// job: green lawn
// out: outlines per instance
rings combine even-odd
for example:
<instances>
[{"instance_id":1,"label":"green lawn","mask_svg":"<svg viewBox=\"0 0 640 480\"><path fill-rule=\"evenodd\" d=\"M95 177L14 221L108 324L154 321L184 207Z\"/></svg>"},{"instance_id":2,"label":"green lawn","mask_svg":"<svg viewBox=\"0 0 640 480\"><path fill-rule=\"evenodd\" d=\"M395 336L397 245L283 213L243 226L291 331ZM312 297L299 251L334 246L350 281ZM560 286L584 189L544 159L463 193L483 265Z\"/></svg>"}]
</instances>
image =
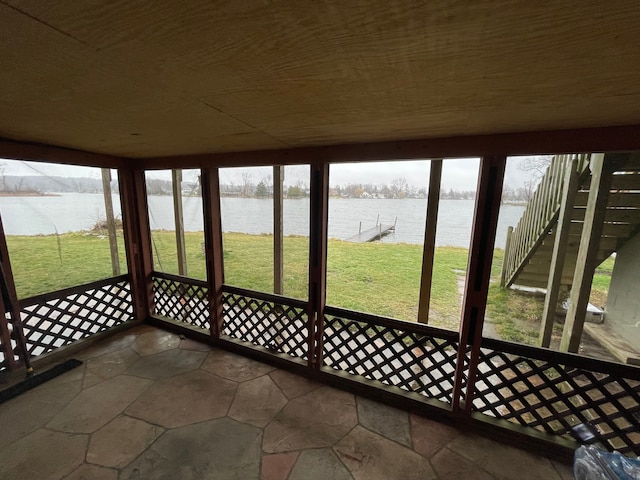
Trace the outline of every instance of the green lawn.
<instances>
[{"instance_id":1,"label":"green lawn","mask_svg":"<svg viewBox=\"0 0 640 480\"><path fill-rule=\"evenodd\" d=\"M529 293L500 288L498 280L502 263L503 250L495 250L492 271L492 279L488 295L486 317L494 326L499 335L506 340L534 345L537 344L544 303L544 295L539 293ZM590 298L591 303L601 308L605 306L615 259L609 256L597 269L594 276ZM556 333L561 332L561 326L555 325Z\"/></svg>"},{"instance_id":2,"label":"green lawn","mask_svg":"<svg viewBox=\"0 0 640 480\"><path fill-rule=\"evenodd\" d=\"M361 244L330 240L328 247L327 304L412 321L416 320L420 285L422 245L371 243ZM85 232L57 235L35 236L7 236L18 296L23 298L112 276L108 238ZM498 282L503 252L497 249L494 254L487 316L504 339L529 343L535 342L542 309L543 298L500 288ZM265 292L273 292L273 237L269 235L252 235L226 232L224 239L225 280L227 284ZM435 254L429 324L454 330L458 328L461 306L461 294L459 283L465 276L468 251L462 248L438 247ZM308 238L292 236L284 238L284 295L305 300L308 294ZM154 231L152 235L155 269L169 273L178 273L174 232ZM188 277L206 279L205 260L202 251L203 233L186 233ZM602 263L596 274L592 295L605 300L613 266L613 258ZM120 252L122 271L126 272L124 248L120 237Z\"/></svg>"},{"instance_id":3,"label":"green lawn","mask_svg":"<svg viewBox=\"0 0 640 480\"><path fill-rule=\"evenodd\" d=\"M21 236L6 236L18 297L24 298L113 276L108 238L83 232L58 235ZM122 274L127 272L123 241L121 235L119 239L119 255Z\"/></svg>"}]
</instances>

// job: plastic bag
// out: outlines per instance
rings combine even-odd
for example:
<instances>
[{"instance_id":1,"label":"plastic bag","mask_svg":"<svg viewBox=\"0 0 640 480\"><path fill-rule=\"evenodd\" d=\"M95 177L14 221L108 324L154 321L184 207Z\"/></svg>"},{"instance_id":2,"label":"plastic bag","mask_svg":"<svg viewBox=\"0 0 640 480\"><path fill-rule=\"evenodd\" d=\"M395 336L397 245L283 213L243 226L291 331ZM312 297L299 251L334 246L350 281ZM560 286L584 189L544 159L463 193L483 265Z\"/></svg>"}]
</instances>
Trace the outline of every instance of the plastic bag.
<instances>
[{"instance_id":1,"label":"plastic bag","mask_svg":"<svg viewBox=\"0 0 640 480\"><path fill-rule=\"evenodd\" d=\"M576 480L640 480L640 459L634 459L624 456L618 452L605 452L593 446L581 446L575 452L573 469Z\"/></svg>"}]
</instances>

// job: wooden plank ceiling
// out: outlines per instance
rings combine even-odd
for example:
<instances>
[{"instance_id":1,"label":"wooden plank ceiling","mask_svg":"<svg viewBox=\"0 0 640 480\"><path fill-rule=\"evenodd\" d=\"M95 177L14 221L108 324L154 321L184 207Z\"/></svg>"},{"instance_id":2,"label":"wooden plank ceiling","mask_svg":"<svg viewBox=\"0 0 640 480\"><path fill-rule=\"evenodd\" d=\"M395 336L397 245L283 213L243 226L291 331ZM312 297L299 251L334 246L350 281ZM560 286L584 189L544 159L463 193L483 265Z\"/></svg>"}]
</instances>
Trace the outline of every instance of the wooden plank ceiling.
<instances>
[{"instance_id":1,"label":"wooden plank ceiling","mask_svg":"<svg viewBox=\"0 0 640 480\"><path fill-rule=\"evenodd\" d=\"M640 124L640 1L603 2L579 0L548 1L514 0L473 1L405 0L333 1L307 0L152 1L118 0L67 2L0 0L0 137L126 157L150 157L477 134Z\"/></svg>"}]
</instances>

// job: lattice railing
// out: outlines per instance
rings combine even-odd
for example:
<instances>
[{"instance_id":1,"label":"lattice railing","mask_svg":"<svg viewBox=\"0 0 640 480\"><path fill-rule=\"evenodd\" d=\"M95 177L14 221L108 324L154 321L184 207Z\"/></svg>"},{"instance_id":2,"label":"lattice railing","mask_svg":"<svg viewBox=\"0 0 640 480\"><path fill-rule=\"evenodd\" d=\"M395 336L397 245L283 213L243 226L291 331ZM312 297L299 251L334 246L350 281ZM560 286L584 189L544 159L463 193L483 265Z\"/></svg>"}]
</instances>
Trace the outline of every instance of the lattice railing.
<instances>
[{"instance_id":1,"label":"lattice railing","mask_svg":"<svg viewBox=\"0 0 640 480\"><path fill-rule=\"evenodd\" d=\"M308 339L309 335L307 323L306 302L268 294L253 292L234 287L225 286L223 292L223 335L255 344L273 351L304 359L308 359Z\"/></svg>"},{"instance_id":2,"label":"lattice railing","mask_svg":"<svg viewBox=\"0 0 640 480\"><path fill-rule=\"evenodd\" d=\"M197 280L158 272L154 272L152 276L153 280L153 314L166 317L207 330L210 330L210 318L209 301L207 297L208 287L205 281Z\"/></svg>"},{"instance_id":3,"label":"lattice railing","mask_svg":"<svg viewBox=\"0 0 640 480\"><path fill-rule=\"evenodd\" d=\"M33 356L40 355L116 326L133 318L133 310L130 283L127 275L125 275L20 300L20 307L24 333L29 354Z\"/></svg>"},{"instance_id":4,"label":"lattice railing","mask_svg":"<svg viewBox=\"0 0 640 480\"><path fill-rule=\"evenodd\" d=\"M415 324L329 307L326 310L323 340L323 365L332 368L421 395L451 404L455 372L458 336L457 332L446 331L419 324Z\"/></svg>"},{"instance_id":5,"label":"lattice railing","mask_svg":"<svg viewBox=\"0 0 640 480\"><path fill-rule=\"evenodd\" d=\"M590 436L606 448L636 455L640 455L640 368L603 362L573 355L547 351L498 341L485 339L481 351L473 405L474 411L557 435L570 435L583 441Z\"/></svg>"},{"instance_id":6,"label":"lattice railing","mask_svg":"<svg viewBox=\"0 0 640 480\"><path fill-rule=\"evenodd\" d=\"M551 434L576 438L582 442L591 435L593 441L626 454L640 455L640 369L497 340L484 339L477 367L471 360L471 348L466 349L458 360L458 333L415 323L411 323L330 307L326 307L321 344L322 366L327 372L340 371L371 381L371 385L390 386L450 405L457 401L463 404L471 401L471 411ZM299 359L308 359L310 338L305 302L228 286L223 286L223 337L242 341ZM208 329L209 322L205 283L163 274L154 274L155 313L195 324L187 318L206 318L206 322L197 325ZM462 361L460 399L453 399L455 374L458 361ZM467 378L472 367L476 373L472 392Z\"/></svg>"}]
</instances>

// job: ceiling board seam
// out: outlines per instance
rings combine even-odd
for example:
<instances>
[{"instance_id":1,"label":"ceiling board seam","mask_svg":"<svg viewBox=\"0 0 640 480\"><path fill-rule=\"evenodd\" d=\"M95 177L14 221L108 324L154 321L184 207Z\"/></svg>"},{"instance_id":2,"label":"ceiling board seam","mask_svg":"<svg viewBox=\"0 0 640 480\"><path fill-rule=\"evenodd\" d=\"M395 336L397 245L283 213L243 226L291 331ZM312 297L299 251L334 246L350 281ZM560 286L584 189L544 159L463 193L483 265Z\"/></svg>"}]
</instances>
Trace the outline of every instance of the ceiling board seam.
<instances>
[{"instance_id":1,"label":"ceiling board seam","mask_svg":"<svg viewBox=\"0 0 640 480\"><path fill-rule=\"evenodd\" d=\"M0 0L0 3L17 12L22 15L43 25L59 33L80 43L85 46L89 47L89 44L67 32L64 31L44 21L39 18L32 15L2 0Z\"/></svg>"},{"instance_id":2,"label":"ceiling board seam","mask_svg":"<svg viewBox=\"0 0 640 480\"><path fill-rule=\"evenodd\" d=\"M233 115L228 113L213 105L201 99L198 100L206 106L215 110L220 113L229 117L235 120L252 129L260 132L278 142L282 144L287 146L291 146L290 144L283 140L270 134L267 132L248 123Z\"/></svg>"}]
</instances>

